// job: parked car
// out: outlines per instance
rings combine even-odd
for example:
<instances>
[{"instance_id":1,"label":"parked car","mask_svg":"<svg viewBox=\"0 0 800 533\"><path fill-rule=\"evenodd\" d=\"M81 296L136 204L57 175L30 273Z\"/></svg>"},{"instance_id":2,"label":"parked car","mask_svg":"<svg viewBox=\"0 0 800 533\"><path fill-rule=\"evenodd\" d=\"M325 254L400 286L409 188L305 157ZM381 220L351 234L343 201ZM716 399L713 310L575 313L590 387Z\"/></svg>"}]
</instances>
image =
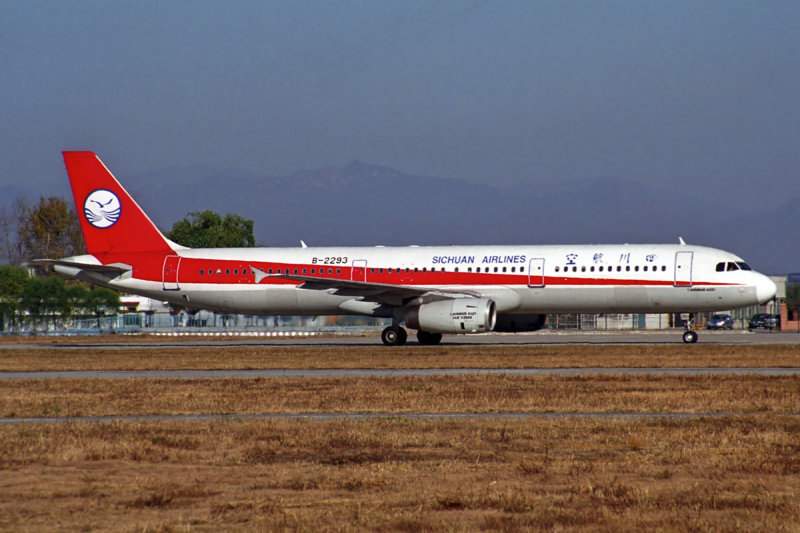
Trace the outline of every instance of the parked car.
<instances>
[{"instance_id":1,"label":"parked car","mask_svg":"<svg viewBox=\"0 0 800 533\"><path fill-rule=\"evenodd\" d=\"M709 317L709 318L706 324L707 329L733 329L733 320L730 315L726 314L716 314Z\"/></svg>"},{"instance_id":2,"label":"parked car","mask_svg":"<svg viewBox=\"0 0 800 533\"><path fill-rule=\"evenodd\" d=\"M751 316L748 327L751 330L759 328L772 329L780 329L780 315L762 313Z\"/></svg>"},{"instance_id":3,"label":"parked car","mask_svg":"<svg viewBox=\"0 0 800 533\"><path fill-rule=\"evenodd\" d=\"M773 315L769 315L764 321L764 327L769 330L776 329L780 329L780 315L775 314Z\"/></svg>"}]
</instances>

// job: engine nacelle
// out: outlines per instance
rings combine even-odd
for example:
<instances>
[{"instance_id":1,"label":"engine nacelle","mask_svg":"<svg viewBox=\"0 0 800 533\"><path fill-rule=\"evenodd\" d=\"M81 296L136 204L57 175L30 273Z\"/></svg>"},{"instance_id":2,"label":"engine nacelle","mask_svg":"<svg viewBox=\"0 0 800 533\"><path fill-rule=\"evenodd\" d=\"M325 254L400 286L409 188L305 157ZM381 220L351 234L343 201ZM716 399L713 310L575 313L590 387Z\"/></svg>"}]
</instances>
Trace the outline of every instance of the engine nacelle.
<instances>
[{"instance_id":1,"label":"engine nacelle","mask_svg":"<svg viewBox=\"0 0 800 533\"><path fill-rule=\"evenodd\" d=\"M487 298L454 298L456 299L445 300L428 303L409 309L406 314L405 321L407 326L413 329L421 330L431 333L480 333L494 330L497 315L494 301Z\"/></svg>"},{"instance_id":2,"label":"engine nacelle","mask_svg":"<svg viewBox=\"0 0 800 533\"><path fill-rule=\"evenodd\" d=\"M510 314L506 315L498 315L494 331L499 332L521 332L536 331L543 328L546 323L547 315L543 314Z\"/></svg>"}]
</instances>

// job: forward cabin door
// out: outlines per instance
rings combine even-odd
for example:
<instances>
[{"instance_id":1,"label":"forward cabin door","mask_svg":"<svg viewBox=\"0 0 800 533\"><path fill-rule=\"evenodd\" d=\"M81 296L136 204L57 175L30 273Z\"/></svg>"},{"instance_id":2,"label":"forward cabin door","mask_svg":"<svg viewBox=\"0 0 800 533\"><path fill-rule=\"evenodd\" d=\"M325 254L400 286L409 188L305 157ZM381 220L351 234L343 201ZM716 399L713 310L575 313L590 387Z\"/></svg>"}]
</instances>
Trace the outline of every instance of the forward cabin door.
<instances>
[{"instance_id":1,"label":"forward cabin door","mask_svg":"<svg viewBox=\"0 0 800 533\"><path fill-rule=\"evenodd\" d=\"M675 261L674 286L687 287L692 286L692 274L693 252L676 252Z\"/></svg>"},{"instance_id":2,"label":"forward cabin door","mask_svg":"<svg viewBox=\"0 0 800 533\"><path fill-rule=\"evenodd\" d=\"M164 261L162 281L164 290L179 290L178 277L179 268L181 257L176 255L166 256Z\"/></svg>"},{"instance_id":3,"label":"forward cabin door","mask_svg":"<svg viewBox=\"0 0 800 533\"><path fill-rule=\"evenodd\" d=\"M545 275L544 270L545 258L534 258L529 261L528 284L529 287L545 287Z\"/></svg>"},{"instance_id":4,"label":"forward cabin door","mask_svg":"<svg viewBox=\"0 0 800 533\"><path fill-rule=\"evenodd\" d=\"M352 264L351 275L351 280L355 281L366 282L367 260L353 260Z\"/></svg>"}]
</instances>

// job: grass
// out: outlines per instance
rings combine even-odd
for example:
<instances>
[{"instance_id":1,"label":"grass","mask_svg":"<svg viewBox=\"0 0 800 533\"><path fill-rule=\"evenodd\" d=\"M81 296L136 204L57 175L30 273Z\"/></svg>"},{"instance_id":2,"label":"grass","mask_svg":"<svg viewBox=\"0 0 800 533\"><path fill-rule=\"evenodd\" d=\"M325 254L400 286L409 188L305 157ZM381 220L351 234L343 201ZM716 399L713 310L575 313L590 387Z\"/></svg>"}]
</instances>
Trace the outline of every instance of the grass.
<instances>
[{"instance_id":1,"label":"grass","mask_svg":"<svg viewBox=\"0 0 800 533\"><path fill-rule=\"evenodd\" d=\"M705 376L536 376L468 375L464 376L425 376L370 378L190 379L111 379L12 380L0 382L0 417L56 417L159 414L256 413L421 413L559 412L638 413L678 412L685 413L760 413L797 414L800 410L800 376L717 375Z\"/></svg>"},{"instance_id":2,"label":"grass","mask_svg":"<svg viewBox=\"0 0 800 533\"><path fill-rule=\"evenodd\" d=\"M506 376L502 375L251 379L77 379L0 381L0 417L179 413L233 413L364 412L388 414L378 419L223 419L208 421L155 421L0 425L0 530L131 531L565 531L800 531L800 377L750 375L686 376ZM3 348L0 353L1 370L225 368L353 368L687 366L747 367L798 366L798 346L569 346L397 348L367 347L284 348L261 345L252 347L213 348ZM421 419L392 416L406 412L548 412L732 413L728 416L682 419L557 418Z\"/></svg>"},{"instance_id":3,"label":"grass","mask_svg":"<svg viewBox=\"0 0 800 533\"><path fill-rule=\"evenodd\" d=\"M378 368L511 368L664 367L794 367L800 360L800 345L605 345L577 346L573 345L483 346L479 345L430 347L410 346L391 348L379 346L355 346L291 347L270 345L199 347L179 344L168 348L140 347L135 344L116 347L64 347L0 348L0 371L91 370L251 369Z\"/></svg>"},{"instance_id":4,"label":"grass","mask_svg":"<svg viewBox=\"0 0 800 533\"><path fill-rule=\"evenodd\" d=\"M275 530L330 531L418 531L645 530L796 531L800 524L800 422L796 418L752 416L717 419L624 421L618 420L555 419L439 421L399 419L313 421L303 420L21 425L0 427L0 491L0 530L34 529L157 531Z\"/></svg>"}]
</instances>

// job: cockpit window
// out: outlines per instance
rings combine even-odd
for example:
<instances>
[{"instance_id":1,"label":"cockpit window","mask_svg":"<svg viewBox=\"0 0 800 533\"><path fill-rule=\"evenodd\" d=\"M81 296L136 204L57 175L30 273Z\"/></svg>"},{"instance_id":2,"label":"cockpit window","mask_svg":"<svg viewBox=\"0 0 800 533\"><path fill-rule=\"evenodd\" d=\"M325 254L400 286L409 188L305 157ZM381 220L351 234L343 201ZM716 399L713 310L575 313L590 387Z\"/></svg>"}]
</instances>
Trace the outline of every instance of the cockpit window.
<instances>
[{"instance_id":1,"label":"cockpit window","mask_svg":"<svg viewBox=\"0 0 800 533\"><path fill-rule=\"evenodd\" d=\"M732 271L739 270L739 266L736 263L732 262L728 262L727 265L727 271Z\"/></svg>"},{"instance_id":2,"label":"cockpit window","mask_svg":"<svg viewBox=\"0 0 800 533\"><path fill-rule=\"evenodd\" d=\"M725 267L726 263L724 262L717 263L716 270L717 272L721 272L725 271Z\"/></svg>"},{"instance_id":3,"label":"cockpit window","mask_svg":"<svg viewBox=\"0 0 800 533\"><path fill-rule=\"evenodd\" d=\"M735 263L741 268L741 270L749 271L752 270L750 266L747 263L743 262L739 262Z\"/></svg>"}]
</instances>

